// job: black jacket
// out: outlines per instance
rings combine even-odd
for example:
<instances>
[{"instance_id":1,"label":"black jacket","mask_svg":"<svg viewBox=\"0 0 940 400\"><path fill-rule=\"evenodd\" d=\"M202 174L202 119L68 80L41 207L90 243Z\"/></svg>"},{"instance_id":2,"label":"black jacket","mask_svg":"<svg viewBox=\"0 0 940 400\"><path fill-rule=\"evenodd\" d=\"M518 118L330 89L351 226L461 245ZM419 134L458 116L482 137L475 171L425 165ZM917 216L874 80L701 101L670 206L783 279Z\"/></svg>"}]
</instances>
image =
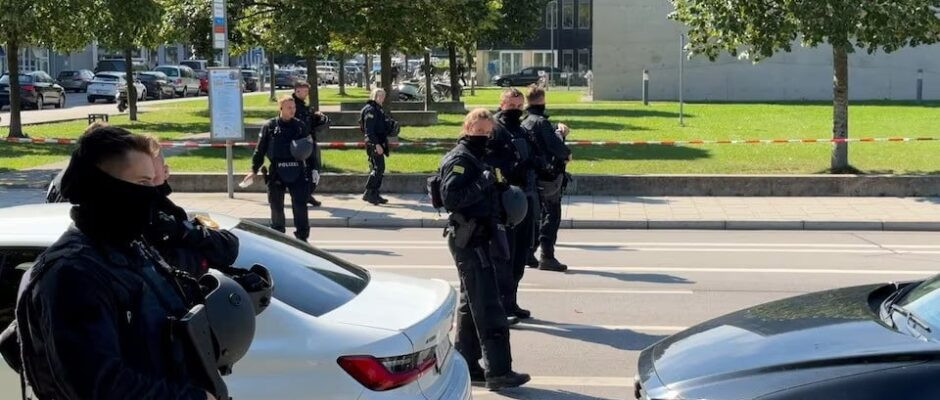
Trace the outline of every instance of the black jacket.
<instances>
[{"instance_id":1,"label":"black jacket","mask_svg":"<svg viewBox=\"0 0 940 400\"><path fill-rule=\"evenodd\" d=\"M534 193L536 189L536 180L537 174L544 166L544 159L540 156L540 151L531 132L522 125L522 121L516 121L508 120L502 111L495 113L497 123L492 136L487 146L487 154L484 158L484 162L498 169L510 185L518 186L528 193Z\"/></svg>"},{"instance_id":2,"label":"black jacket","mask_svg":"<svg viewBox=\"0 0 940 400\"><path fill-rule=\"evenodd\" d=\"M310 166L315 163L316 151L312 152L306 160L299 162L294 159L290 150L291 141L308 137L304 123L296 118L286 121L277 116L268 121L262 126L257 145L252 157L252 172L257 173L266 158L270 161L270 171L272 179L281 180L287 183L292 183L301 178L308 180ZM297 168L284 166L296 164ZM295 171L299 167L299 172Z\"/></svg>"},{"instance_id":3,"label":"black jacket","mask_svg":"<svg viewBox=\"0 0 940 400\"><path fill-rule=\"evenodd\" d=\"M361 111L360 118L361 128L365 137L366 142L373 144L377 144L386 145L388 141L388 129L386 121L386 116L381 105L370 99Z\"/></svg>"},{"instance_id":4,"label":"black jacket","mask_svg":"<svg viewBox=\"0 0 940 400\"><path fill-rule=\"evenodd\" d=\"M498 217L498 202L495 186L487 186L481 179L487 166L480 160L485 153L485 148L473 149L473 145L465 139L461 139L455 148L445 155L442 160L439 169L441 176L441 194L445 208L451 212L463 214L466 218L476 218L493 220Z\"/></svg>"},{"instance_id":5,"label":"black jacket","mask_svg":"<svg viewBox=\"0 0 940 400\"><path fill-rule=\"evenodd\" d=\"M543 109L534 108L530 107L527 115L522 124L523 128L529 130L533 135L539 149L540 154L544 159L545 163L539 177L545 180L554 180L560 174L565 172L566 162L571 154L571 150L567 146L562 138L555 134L556 128L549 120L549 117Z\"/></svg>"},{"instance_id":6,"label":"black jacket","mask_svg":"<svg viewBox=\"0 0 940 400\"><path fill-rule=\"evenodd\" d=\"M189 304L159 266L159 258L152 249L138 241L120 248L96 242L73 226L54 244L43 253L34 267L18 302L16 313L23 353L24 368L28 382L39 399L73 400L84 399L206 399L205 391L195 386L188 377L181 340L170 335L169 317L180 317Z\"/></svg>"}]
</instances>

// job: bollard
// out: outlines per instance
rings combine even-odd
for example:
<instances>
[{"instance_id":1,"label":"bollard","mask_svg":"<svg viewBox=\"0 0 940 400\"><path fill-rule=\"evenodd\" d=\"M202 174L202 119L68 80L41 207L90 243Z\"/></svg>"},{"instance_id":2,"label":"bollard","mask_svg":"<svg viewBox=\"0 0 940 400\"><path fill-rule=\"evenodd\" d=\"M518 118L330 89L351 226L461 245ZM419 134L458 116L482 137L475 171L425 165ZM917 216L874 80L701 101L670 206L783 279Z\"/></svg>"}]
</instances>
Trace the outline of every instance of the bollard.
<instances>
[{"instance_id":1,"label":"bollard","mask_svg":"<svg viewBox=\"0 0 940 400\"><path fill-rule=\"evenodd\" d=\"M643 72L643 79L642 96L643 104L649 106L649 82L650 80L649 71L644 69Z\"/></svg>"},{"instance_id":2,"label":"bollard","mask_svg":"<svg viewBox=\"0 0 940 400\"><path fill-rule=\"evenodd\" d=\"M916 94L916 98L918 103L922 103L923 99L923 69L918 69L917 75Z\"/></svg>"}]
</instances>

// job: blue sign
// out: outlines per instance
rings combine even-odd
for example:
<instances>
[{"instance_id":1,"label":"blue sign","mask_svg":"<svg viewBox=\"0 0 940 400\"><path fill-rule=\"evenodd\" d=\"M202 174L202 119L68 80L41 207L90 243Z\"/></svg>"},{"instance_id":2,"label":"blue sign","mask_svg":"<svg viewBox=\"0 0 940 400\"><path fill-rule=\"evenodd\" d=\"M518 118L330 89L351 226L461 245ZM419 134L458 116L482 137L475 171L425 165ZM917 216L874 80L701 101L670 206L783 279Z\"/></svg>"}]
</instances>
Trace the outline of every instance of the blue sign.
<instances>
[{"instance_id":1,"label":"blue sign","mask_svg":"<svg viewBox=\"0 0 940 400\"><path fill-rule=\"evenodd\" d=\"M225 18L221 17L215 17L214 20L214 24L217 25L225 25Z\"/></svg>"}]
</instances>

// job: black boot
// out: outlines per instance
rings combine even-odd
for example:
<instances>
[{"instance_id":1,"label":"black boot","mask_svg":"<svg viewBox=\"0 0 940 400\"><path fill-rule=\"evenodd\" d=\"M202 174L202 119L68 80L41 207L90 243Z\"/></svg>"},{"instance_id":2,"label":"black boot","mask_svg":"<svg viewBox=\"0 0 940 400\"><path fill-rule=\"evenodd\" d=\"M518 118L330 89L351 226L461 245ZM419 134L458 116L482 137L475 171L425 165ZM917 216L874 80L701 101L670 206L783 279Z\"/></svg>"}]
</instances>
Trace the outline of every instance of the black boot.
<instances>
[{"instance_id":1,"label":"black boot","mask_svg":"<svg viewBox=\"0 0 940 400\"><path fill-rule=\"evenodd\" d=\"M530 254L527 259L526 261L526 265L531 268L539 268L540 264L538 259L533 255L535 254Z\"/></svg>"},{"instance_id":2,"label":"black boot","mask_svg":"<svg viewBox=\"0 0 940 400\"><path fill-rule=\"evenodd\" d=\"M512 388L521 386L530 381L531 377L527 374L511 371L503 375L492 377L488 377L486 380L486 388L492 391L496 391L507 388Z\"/></svg>"},{"instance_id":3,"label":"black boot","mask_svg":"<svg viewBox=\"0 0 940 400\"><path fill-rule=\"evenodd\" d=\"M378 194L380 193L376 192L375 195L376 200L381 204L387 204L388 202L388 200L380 195Z\"/></svg>"},{"instance_id":4,"label":"black boot","mask_svg":"<svg viewBox=\"0 0 940 400\"><path fill-rule=\"evenodd\" d=\"M370 191L368 191L363 195L362 200L363 200L371 204L376 205L382 204L378 197L379 196L375 193Z\"/></svg>"},{"instance_id":5,"label":"black boot","mask_svg":"<svg viewBox=\"0 0 940 400\"><path fill-rule=\"evenodd\" d=\"M476 365L471 364L469 367L470 378L473 385L480 386L484 385L486 381L484 369L479 366L478 364Z\"/></svg>"},{"instance_id":6,"label":"black boot","mask_svg":"<svg viewBox=\"0 0 940 400\"><path fill-rule=\"evenodd\" d=\"M320 201L316 200L316 198L312 195L311 195L308 200L308 204L309 204L313 207L319 207L323 204Z\"/></svg>"},{"instance_id":7,"label":"black boot","mask_svg":"<svg viewBox=\"0 0 940 400\"><path fill-rule=\"evenodd\" d=\"M520 308L517 306L514 310L510 312L510 314L520 319L520 320L529 319L531 318L531 311L524 309Z\"/></svg>"},{"instance_id":8,"label":"black boot","mask_svg":"<svg viewBox=\"0 0 940 400\"><path fill-rule=\"evenodd\" d=\"M522 321L521 320L520 318L514 315L508 315L507 318L507 323L509 326L513 326L518 324Z\"/></svg>"},{"instance_id":9,"label":"black boot","mask_svg":"<svg viewBox=\"0 0 940 400\"><path fill-rule=\"evenodd\" d=\"M563 272L567 270L567 265L560 263L556 258L543 255L539 263L539 269L546 271Z\"/></svg>"}]
</instances>

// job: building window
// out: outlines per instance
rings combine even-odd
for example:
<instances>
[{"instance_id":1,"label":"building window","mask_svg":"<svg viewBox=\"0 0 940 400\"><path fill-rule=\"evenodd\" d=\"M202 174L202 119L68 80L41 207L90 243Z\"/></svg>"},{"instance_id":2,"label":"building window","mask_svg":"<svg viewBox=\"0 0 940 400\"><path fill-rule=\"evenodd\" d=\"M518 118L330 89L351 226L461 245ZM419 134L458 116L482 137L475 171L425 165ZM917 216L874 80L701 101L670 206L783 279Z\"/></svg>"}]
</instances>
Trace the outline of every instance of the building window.
<instances>
[{"instance_id":1,"label":"building window","mask_svg":"<svg viewBox=\"0 0 940 400\"><path fill-rule=\"evenodd\" d=\"M578 7L578 18L579 22L578 25L580 29L591 29L591 0L579 0Z\"/></svg>"},{"instance_id":2,"label":"building window","mask_svg":"<svg viewBox=\"0 0 940 400\"><path fill-rule=\"evenodd\" d=\"M563 29L573 29L575 17L574 12L574 0L564 0L563 4L562 15L562 25Z\"/></svg>"},{"instance_id":3,"label":"building window","mask_svg":"<svg viewBox=\"0 0 940 400\"><path fill-rule=\"evenodd\" d=\"M574 50L564 50L563 53L562 67L564 71L569 72L575 70L574 65Z\"/></svg>"},{"instance_id":4,"label":"building window","mask_svg":"<svg viewBox=\"0 0 940 400\"><path fill-rule=\"evenodd\" d=\"M546 29L552 30L557 28L557 1L552 1L547 4L546 8L545 19Z\"/></svg>"},{"instance_id":5,"label":"building window","mask_svg":"<svg viewBox=\"0 0 940 400\"><path fill-rule=\"evenodd\" d=\"M522 67L522 63L523 53L520 51L500 51L499 66L498 74L503 75L510 74L518 72Z\"/></svg>"},{"instance_id":6,"label":"building window","mask_svg":"<svg viewBox=\"0 0 940 400\"><path fill-rule=\"evenodd\" d=\"M540 67L541 66L554 66L554 53L551 51L537 51L533 53L534 57L534 66Z\"/></svg>"},{"instance_id":7,"label":"building window","mask_svg":"<svg viewBox=\"0 0 940 400\"><path fill-rule=\"evenodd\" d=\"M590 49L580 49L578 52L578 72L585 72L591 68L590 53Z\"/></svg>"}]
</instances>

